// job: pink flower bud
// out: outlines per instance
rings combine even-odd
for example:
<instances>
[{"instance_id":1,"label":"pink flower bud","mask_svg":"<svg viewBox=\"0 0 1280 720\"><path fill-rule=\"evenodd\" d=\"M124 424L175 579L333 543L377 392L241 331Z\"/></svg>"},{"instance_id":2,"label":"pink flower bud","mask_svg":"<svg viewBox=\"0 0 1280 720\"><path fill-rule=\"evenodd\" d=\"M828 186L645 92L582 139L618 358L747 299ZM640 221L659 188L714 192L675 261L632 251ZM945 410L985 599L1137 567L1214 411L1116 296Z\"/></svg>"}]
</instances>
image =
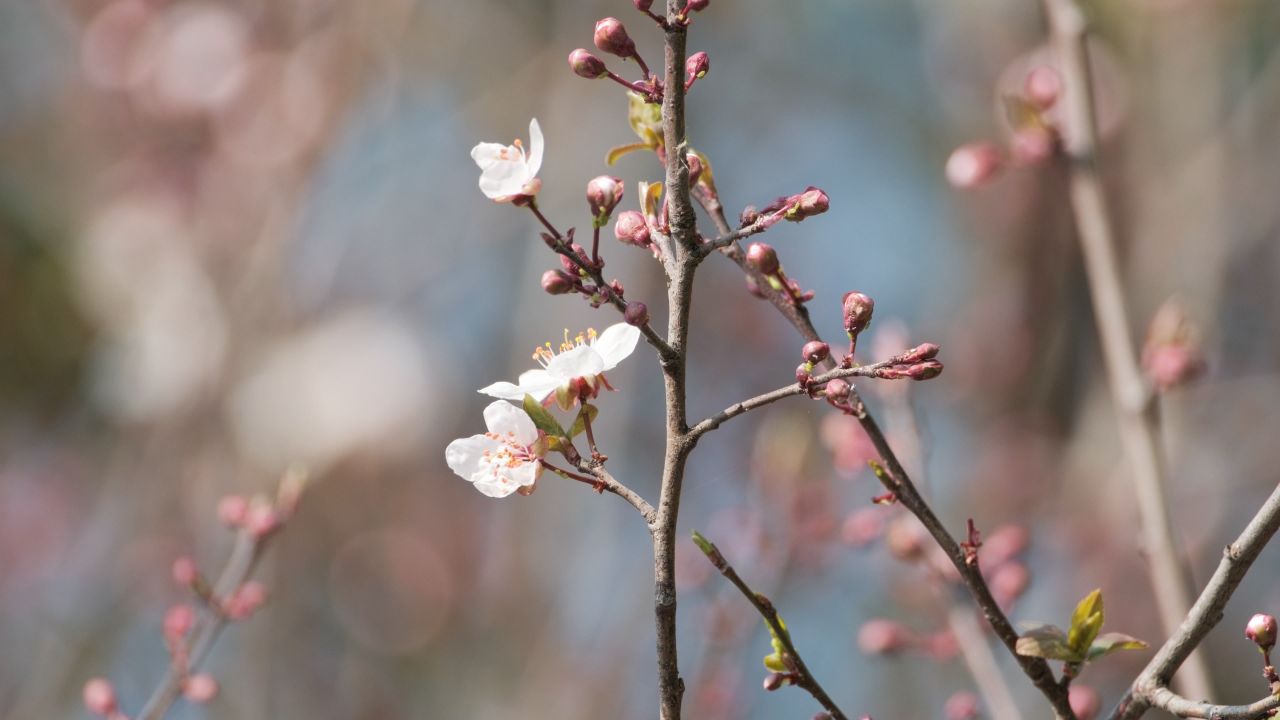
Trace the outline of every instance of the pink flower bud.
<instances>
[{"instance_id":1,"label":"pink flower bud","mask_svg":"<svg viewBox=\"0 0 1280 720\"><path fill-rule=\"evenodd\" d=\"M802 349L802 357L806 362L814 364L821 363L829 357L830 349L827 343L820 341L812 341L805 344Z\"/></svg>"},{"instance_id":2,"label":"pink flower bud","mask_svg":"<svg viewBox=\"0 0 1280 720\"><path fill-rule=\"evenodd\" d=\"M179 604L169 608L164 618L163 627L163 635L169 643L175 644L189 633L195 621L195 612L189 605Z\"/></svg>"},{"instance_id":3,"label":"pink flower bud","mask_svg":"<svg viewBox=\"0 0 1280 720\"><path fill-rule=\"evenodd\" d=\"M949 720L974 720L980 716L980 707L979 700L974 693L966 691L960 691L951 695L945 703L945 717Z\"/></svg>"},{"instance_id":4,"label":"pink flower bud","mask_svg":"<svg viewBox=\"0 0 1280 720\"><path fill-rule=\"evenodd\" d=\"M848 399L851 389L850 383L838 378L830 381L826 384L825 390L825 394L828 399L838 402L842 402Z\"/></svg>"},{"instance_id":5,"label":"pink flower bud","mask_svg":"<svg viewBox=\"0 0 1280 720\"><path fill-rule=\"evenodd\" d=\"M1011 143L1011 149L1013 157L1022 164L1034 164L1045 160L1052 156L1056 148L1057 142L1056 135L1049 129L1036 126L1031 126L1019 130L1014 134Z\"/></svg>"},{"instance_id":6,"label":"pink flower bud","mask_svg":"<svg viewBox=\"0 0 1280 720\"><path fill-rule=\"evenodd\" d=\"M795 376L797 381L802 387L808 385L811 380L811 372L810 367L807 363L799 365L796 369Z\"/></svg>"},{"instance_id":7,"label":"pink flower bud","mask_svg":"<svg viewBox=\"0 0 1280 720\"><path fill-rule=\"evenodd\" d=\"M690 186L695 185L700 177L704 169L703 163L697 154L691 152L686 155L686 160L689 170L689 182Z\"/></svg>"},{"instance_id":8,"label":"pink flower bud","mask_svg":"<svg viewBox=\"0 0 1280 720\"><path fill-rule=\"evenodd\" d=\"M795 202L787 213L787 220L798 222L809 217L824 213L829 209L829 198L825 192L818 188L811 186L795 198Z\"/></svg>"},{"instance_id":9,"label":"pink flower bud","mask_svg":"<svg viewBox=\"0 0 1280 720\"><path fill-rule=\"evenodd\" d=\"M616 18L607 17L595 23L594 44L599 50L624 58L632 58L636 53L636 48L634 43L630 38L622 22Z\"/></svg>"},{"instance_id":10,"label":"pink flower bud","mask_svg":"<svg viewBox=\"0 0 1280 720\"><path fill-rule=\"evenodd\" d=\"M1060 75L1051 67L1042 65L1029 70L1024 83L1024 94L1029 101L1042 110L1047 109L1055 104L1061 94L1062 82Z\"/></svg>"},{"instance_id":11,"label":"pink flower bud","mask_svg":"<svg viewBox=\"0 0 1280 720\"><path fill-rule=\"evenodd\" d=\"M774 275L780 270L780 264L775 250L768 244L758 242L750 244L746 256L747 265L754 270L766 276Z\"/></svg>"},{"instance_id":12,"label":"pink flower bud","mask_svg":"<svg viewBox=\"0 0 1280 720\"><path fill-rule=\"evenodd\" d=\"M1274 616L1259 613L1253 616L1246 625L1245 636L1265 651L1269 651L1276 643L1277 631L1277 621Z\"/></svg>"},{"instance_id":13,"label":"pink flower bud","mask_svg":"<svg viewBox=\"0 0 1280 720\"><path fill-rule=\"evenodd\" d=\"M940 375L943 370L943 364L936 360L931 360L913 365L907 368L907 376L913 380L920 381L931 379Z\"/></svg>"},{"instance_id":14,"label":"pink flower bud","mask_svg":"<svg viewBox=\"0 0 1280 720\"><path fill-rule=\"evenodd\" d=\"M646 248L652 243L647 223L642 213L634 210L628 210L619 214L614 226L615 238L624 243Z\"/></svg>"},{"instance_id":15,"label":"pink flower bud","mask_svg":"<svg viewBox=\"0 0 1280 720\"><path fill-rule=\"evenodd\" d=\"M541 277L541 289L551 295L558 295L570 293L575 289L576 285L575 279L564 272L560 270L547 270Z\"/></svg>"},{"instance_id":16,"label":"pink flower bud","mask_svg":"<svg viewBox=\"0 0 1280 720\"><path fill-rule=\"evenodd\" d=\"M833 716L829 713L824 711L820 711L812 716L811 720L833 720Z\"/></svg>"},{"instance_id":17,"label":"pink flower bud","mask_svg":"<svg viewBox=\"0 0 1280 720\"><path fill-rule=\"evenodd\" d=\"M182 556L175 560L172 567L172 575L176 583L181 586L188 587L195 584L199 576L198 568L194 560L188 556Z\"/></svg>"},{"instance_id":18,"label":"pink flower bud","mask_svg":"<svg viewBox=\"0 0 1280 720\"><path fill-rule=\"evenodd\" d=\"M747 205L741 212L739 217L740 227L746 227L755 224L759 219L759 212L755 206Z\"/></svg>"},{"instance_id":19,"label":"pink flower bud","mask_svg":"<svg viewBox=\"0 0 1280 720\"><path fill-rule=\"evenodd\" d=\"M580 245L576 243L570 243L569 248L573 256L572 258L560 253L558 257L564 271L573 277L577 277L581 276L580 264L573 259L575 258L580 261L585 261L586 256L585 249Z\"/></svg>"},{"instance_id":20,"label":"pink flower bud","mask_svg":"<svg viewBox=\"0 0 1280 720\"><path fill-rule=\"evenodd\" d=\"M220 499L217 506L217 515L221 523L228 527L236 528L242 526L245 520L249 506L248 501L241 495L227 495Z\"/></svg>"},{"instance_id":21,"label":"pink flower bud","mask_svg":"<svg viewBox=\"0 0 1280 720\"><path fill-rule=\"evenodd\" d=\"M705 9L709 6L709 0L687 0L683 13L686 14L690 12L699 12Z\"/></svg>"},{"instance_id":22,"label":"pink flower bud","mask_svg":"<svg viewBox=\"0 0 1280 720\"><path fill-rule=\"evenodd\" d=\"M705 77L709 70L709 55L705 52L697 52L687 58L685 66L686 72L686 83L691 85L693 81Z\"/></svg>"},{"instance_id":23,"label":"pink flower bud","mask_svg":"<svg viewBox=\"0 0 1280 720\"><path fill-rule=\"evenodd\" d=\"M759 299L766 299L767 296L753 275L745 275L745 283L749 294Z\"/></svg>"},{"instance_id":24,"label":"pink flower bud","mask_svg":"<svg viewBox=\"0 0 1280 720\"><path fill-rule=\"evenodd\" d=\"M1142 354L1142 365L1145 374L1157 391L1162 392L1190 383L1202 375L1206 367L1200 344L1199 332L1182 306L1174 300L1164 302L1155 315L1149 327Z\"/></svg>"},{"instance_id":25,"label":"pink flower bud","mask_svg":"<svg viewBox=\"0 0 1280 720\"><path fill-rule=\"evenodd\" d=\"M212 676L206 673L201 673L189 677L184 680L182 686L182 692L184 697L191 702L199 704L208 702L216 696L219 690L219 684Z\"/></svg>"},{"instance_id":26,"label":"pink flower bud","mask_svg":"<svg viewBox=\"0 0 1280 720\"><path fill-rule=\"evenodd\" d=\"M602 226L622 199L624 190L622 179L615 177L602 175L593 179L588 183L586 193L592 215L597 221L598 226Z\"/></svg>"},{"instance_id":27,"label":"pink flower bud","mask_svg":"<svg viewBox=\"0 0 1280 720\"><path fill-rule=\"evenodd\" d=\"M925 343L911 349L899 356L899 361L903 364L914 364L933 359L941 349L938 345L931 343Z\"/></svg>"},{"instance_id":28,"label":"pink flower bud","mask_svg":"<svg viewBox=\"0 0 1280 720\"><path fill-rule=\"evenodd\" d=\"M857 292L846 292L842 298L842 304L844 328L848 336L853 339L869 325L874 309L874 301L867 295Z\"/></svg>"},{"instance_id":29,"label":"pink flower bud","mask_svg":"<svg viewBox=\"0 0 1280 720\"><path fill-rule=\"evenodd\" d=\"M1098 692L1091 687L1086 685L1075 684L1070 687L1068 697L1069 705L1079 720L1094 720L1101 708L1101 700Z\"/></svg>"},{"instance_id":30,"label":"pink flower bud","mask_svg":"<svg viewBox=\"0 0 1280 720\"><path fill-rule=\"evenodd\" d=\"M254 502L249 508L246 514L244 525L245 529L256 539L263 539L279 528L280 520L275 510L270 504L265 502L259 503Z\"/></svg>"},{"instance_id":31,"label":"pink flower bud","mask_svg":"<svg viewBox=\"0 0 1280 720\"><path fill-rule=\"evenodd\" d=\"M887 619L877 618L863 623L858 632L857 639L859 648L866 654L886 654L898 652L906 647L910 641L910 632L899 623Z\"/></svg>"},{"instance_id":32,"label":"pink flower bud","mask_svg":"<svg viewBox=\"0 0 1280 720\"><path fill-rule=\"evenodd\" d=\"M763 682L763 689L770 692L777 690L785 684L787 677L785 674L778 672L773 672L766 676Z\"/></svg>"},{"instance_id":33,"label":"pink flower bud","mask_svg":"<svg viewBox=\"0 0 1280 720\"><path fill-rule=\"evenodd\" d=\"M975 142L961 146L952 152L946 163L945 174L949 183L958 189L970 189L986 183L997 175L1003 164L1002 156L999 150L994 144L987 142Z\"/></svg>"},{"instance_id":34,"label":"pink flower bud","mask_svg":"<svg viewBox=\"0 0 1280 720\"><path fill-rule=\"evenodd\" d=\"M223 604L223 611L231 619L242 619L247 618L265 604L267 597L266 587L261 582L251 581L244 584L231 595Z\"/></svg>"},{"instance_id":35,"label":"pink flower bud","mask_svg":"<svg viewBox=\"0 0 1280 720\"><path fill-rule=\"evenodd\" d=\"M1000 565L992 573L988 583L993 595L1003 604L1009 604L1021 597L1029 585L1030 581L1030 574L1026 566L1018 562L1013 562Z\"/></svg>"},{"instance_id":36,"label":"pink flower bud","mask_svg":"<svg viewBox=\"0 0 1280 720\"><path fill-rule=\"evenodd\" d=\"M597 79L608 75L608 70L604 62L585 49L579 48L571 52L568 58L569 65L575 74L586 79Z\"/></svg>"},{"instance_id":37,"label":"pink flower bud","mask_svg":"<svg viewBox=\"0 0 1280 720\"><path fill-rule=\"evenodd\" d=\"M635 5L636 9L642 12L648 12L651 8L654 0L633 0L633 4Z\"/></svg>"},{"instance_id":38,"label":"pink flower bud","mask_svg":"<svg viewBox=\"0 0 1280 720\"><path fill-rule=\"evenodd\" d=\"M86 709L91 713L102 716L107 716L116 713L118 709L116 693L112 684L104 678L93 678L86 682L83 689L83 699Z\"/></svg>"},{"instance_id":39,"label":"pink flower bud","mask_svg":"<svg viewBox=\"0 0 1280 720\"><path fill-rule=\"evenodd\" d=\"M642 302L634 301L627 304L624 311L624 320L629 324L635 326L645 326L649 321L649 313L646 305Z\"/></svg>"}]
</instances>

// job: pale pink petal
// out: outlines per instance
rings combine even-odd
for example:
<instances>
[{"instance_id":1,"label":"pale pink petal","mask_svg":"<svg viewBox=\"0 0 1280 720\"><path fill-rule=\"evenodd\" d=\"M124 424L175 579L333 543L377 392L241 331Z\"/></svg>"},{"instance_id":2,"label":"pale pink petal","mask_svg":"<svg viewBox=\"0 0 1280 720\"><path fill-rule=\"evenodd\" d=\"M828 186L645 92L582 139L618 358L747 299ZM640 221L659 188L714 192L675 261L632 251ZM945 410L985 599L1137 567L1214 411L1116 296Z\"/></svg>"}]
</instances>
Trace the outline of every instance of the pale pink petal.
<instances>
[{"instance_id":1,"label":"pale pink petal","mask_svg":"<svg viewBox=\"0 0 1280 720\"><path fill-rule=\"evenodd\" d=\"M610 370L617 366L620 362L634 352L641 334L639 328L623 323L618 323L605 329L592 345L593 349L599 354L603 361L602 372Z\"/></svg>"}]
</instances>

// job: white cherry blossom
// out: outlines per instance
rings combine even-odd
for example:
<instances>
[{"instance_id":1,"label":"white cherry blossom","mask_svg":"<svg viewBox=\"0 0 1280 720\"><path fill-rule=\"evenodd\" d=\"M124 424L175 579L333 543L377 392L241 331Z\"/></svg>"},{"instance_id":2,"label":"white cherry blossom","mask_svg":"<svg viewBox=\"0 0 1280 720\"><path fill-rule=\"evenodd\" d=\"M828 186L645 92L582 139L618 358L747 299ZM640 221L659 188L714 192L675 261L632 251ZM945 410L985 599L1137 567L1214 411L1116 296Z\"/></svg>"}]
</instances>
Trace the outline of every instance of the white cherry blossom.
<instances>
[{"instance_id":1,"label":"white cherry blossom","mask_svg":"<svg viewBox=\"0 0 1280 720\"><path fill-rule=\"evenodd\" d=\"M541 166L544 148L543 136L536 118L531 120L529 128L530 146L527 156L521 140L517 139L509 146L498 143L479 143L471 150L471 157L482 170L478 186L487 197L498 202L508 202L518 197L536 195L542 183L536 176Z\"/></svg>"},{"instance_id":2,"label":"white cherry blossom","mask_svg":"<svg viewBox=\"0 0 1280 720\"><path fill-rule=\"evenodd\" d=\"M490 497L505 497L526 487L531 489L542 470L541 459L546 450L540 446L538 430L524 411L504 401L495 401L485 408L484 417L488 432L454 440L446 448L446 462L452 471L472 483L482 493Z\"/></svg>"},{"instance_id":3,"label":"white cherry blossom","mask_svg":"<svg viewBox=\"0 0 1280 720\"><path fill-rule=\"evenodd\" d=\"M619 323L611 326L598 335L592 329L570 340L567 329L558 353L553 351L551 343L537 349L533 356L542 366L522 373L516 383L498 382L483 388L478 392L495 397L520 402L527 394L542 402L554 393L561 407L567 409L587 395L594 397L602 384L609 387L602 374L614 368L634 351L640 336L639 328L623 323Z\"/></svg>"}]
</instances>

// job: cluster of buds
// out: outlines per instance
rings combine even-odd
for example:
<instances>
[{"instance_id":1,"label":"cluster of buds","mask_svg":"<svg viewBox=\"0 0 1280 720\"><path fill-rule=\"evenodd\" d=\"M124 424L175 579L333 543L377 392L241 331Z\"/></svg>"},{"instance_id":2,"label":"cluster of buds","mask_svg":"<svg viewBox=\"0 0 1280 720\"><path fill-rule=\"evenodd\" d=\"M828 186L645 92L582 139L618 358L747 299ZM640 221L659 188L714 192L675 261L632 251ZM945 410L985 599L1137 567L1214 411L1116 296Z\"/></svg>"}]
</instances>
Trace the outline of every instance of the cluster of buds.
<instances>
[{"instance_id":1,"label":"cluster of buds","mask_svg":"<svg viewBox=\"0 0 1280 720\"><path fill-rule=\"evenodd\" d=\"M924 343L902 354L889 359L886 366L874 371L874 378L894 380L898 379L927 380L939 375L943 369L943 364L935 358L940 349L938 345L931 343Z\"/></svg>"},{"instance_id":2,"label":"cluster of buds","mask_svg":"<svg viewBox=\"0 0 1280 720\"><path fill-rule=\"evenodd\" d=\"M597 22L594 29L593 40L595 47L602 52L627 60L634 60L640 68L644 77L639 81L631 83L610 70L604 61L584 48L578 48L571 52L568 59L570 67L575 74L586 79L608 78L644 97L647 102L660 104L663 90L661 80L651 73L622 22L615 17L606 17Z\"/></svg>"},{"instance_id":3,"label":"cluster of buds","mask_svg":"<svg viewBox=\"0 0 1280 720\"><path fill-rule=\"evenodd\" d=\"M170 572L176 584L193 594L205 611L202 619L191 603L181 602L170 606L163 619L162 634L179 682L178 690L183 698L193 703L207 703L218 694L218 681L206 673L191 672L200 658L191 656L198 638L204 638L214 623L246 619L265 604L267 597L265 586L257 581L244 581L222 594L209 582L191 557L183 556L174 561ZM240 495L227 495L217 503L216 514L221 524L240 533L241 543L237 552L258 553L262 544L277 532L296 510L307 481L305 472L292 468L281 480L274 501L263 494L250 499ZM112 720L130 720L120 709L114 686L105 678L92 678L83 687L83 699L86 709L92 714Z\"/></svg>"},{"instance_id":4,"label":"cluster of buds","mask_svg":"<svg viewBox=\"0 0 1280 720\"><path fill-rule=\"evenodd\" d=\"M1003 97L1003 105L1012 134L1007 151L996 144L988 141L976 141L962 145L952 152L946 163L945 172L948 182L957 188L968 189L983 185L998 176L1010 160L1022 164L1032 164L1048 159L1056 152L1060 144L1060 133L1050 111L1057 103L1062 94L1062 79L1055 69L1046 65L1039 65L1029 70L1025 76L1020 92Z\"/></svg>"},{"instance_id":5,"label":"cluster of buds","mask_svg":"<svg viewBox=\"0 0 1280 720\"><path fill-rule=\"evenodd\" d=\"M1170 299L1162 305L1153 317L1142 352L1142 365L1147 378L1157 392L1163 392L1188 384L1202 375L1206 368L1199 333L1181 305Z\"/></svg>"},{"instance_id":6,"label":"cluster of buds","mask_svg":"<svg viewBox=\"0 0 1280 720\"><path fill-rule=\"evenodd\" d=\"M812 290L806 291L802 289L798 282L787 277L781 265L776 252L771 246L765 243L757 242L749 246L746 255L746 266L764 279L775 292L785 293L792 303L798 306L812 300L815 295ZM748 275L748 290L754 295L762 298L766 297L753 276Z\"/></svg>"},{"instance_id":7,"label":"cluster of buds","mask_svg":"<svg viewBox=\"0 0 1280 720\"><path fill-rule=\"evenodd\" d=\"M624 288L620 281L615 279L606 284L595 280L600 269L604 268L604 261L599 257L597 248L595 260L590 259L582 246L573 242L574 232L572 228L566 232L566 239L562 240L546 232L541 235L545 243L558 254L562 268L545 271L541 277L540 284L544 292L553 295L561 295L576 292L584 296L594 308L617 299L625 301Z\"/></svg>"}]
</instances>

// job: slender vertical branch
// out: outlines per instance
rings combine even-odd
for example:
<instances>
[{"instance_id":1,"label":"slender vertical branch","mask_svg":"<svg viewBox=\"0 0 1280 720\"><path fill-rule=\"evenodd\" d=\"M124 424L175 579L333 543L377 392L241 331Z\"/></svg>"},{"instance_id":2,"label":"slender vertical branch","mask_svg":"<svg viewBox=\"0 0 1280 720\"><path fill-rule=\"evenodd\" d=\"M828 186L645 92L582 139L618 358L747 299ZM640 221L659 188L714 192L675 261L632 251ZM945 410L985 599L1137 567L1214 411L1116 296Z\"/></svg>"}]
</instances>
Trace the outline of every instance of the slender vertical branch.
<instances>
[{"instance_id":1,"label":"slender vertical branch","mask_svg":"<svg viewBox=\"0 0 1280 720\"><path fill-rule=\"evenodd\" d=\"M1147 555L1156 608L1166 635L1173 635L1190 608L1190 584L1179 557L1167 505L1156 409L1137 362L1116 254L1114 234L1108 213L1098 163L1097 119L1086 46L1086 20L1074 0L1045 0L1052 40L1064 82L1064 147L1068 161L1069 189L1102 348L1118 416L1120 434L1136 492L1144 549ZM1197 697L1209 697L1212 693L1209 671L1201 656L1189 657L1181 683L1187 694Z\"/></svg>"}]
</instances>

